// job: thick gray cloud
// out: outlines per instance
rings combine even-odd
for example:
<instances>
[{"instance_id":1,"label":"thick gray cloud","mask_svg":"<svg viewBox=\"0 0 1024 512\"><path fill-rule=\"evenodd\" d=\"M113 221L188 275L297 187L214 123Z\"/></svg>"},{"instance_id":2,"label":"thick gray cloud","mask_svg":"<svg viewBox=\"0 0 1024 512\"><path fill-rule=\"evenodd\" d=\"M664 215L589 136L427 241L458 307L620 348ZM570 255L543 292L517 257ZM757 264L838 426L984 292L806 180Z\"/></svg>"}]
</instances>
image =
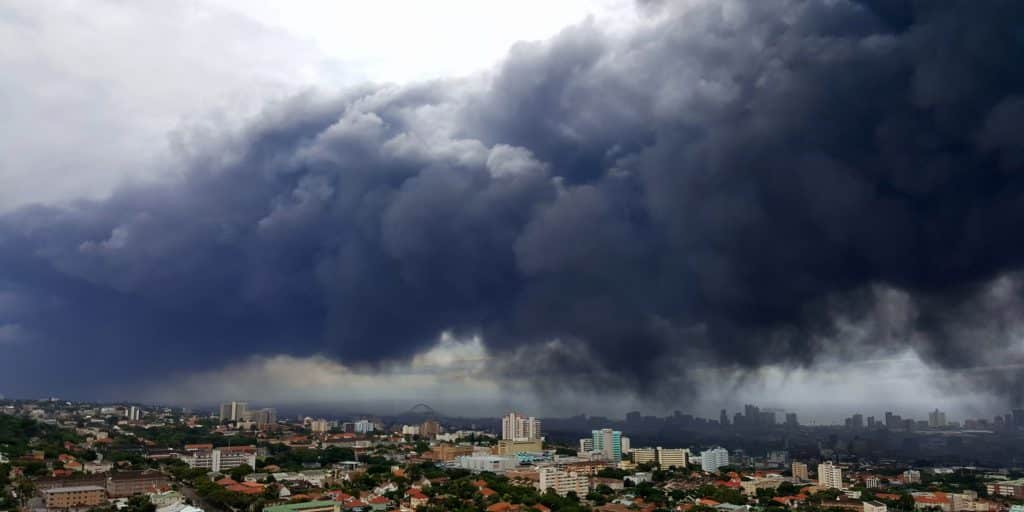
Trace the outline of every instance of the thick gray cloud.
<instances>
[{"instance_id":1,"label":"thick gray cloud","mask_svg":"<svg viewBox=\"0 0 1024 512\"><path fill-rule=\"evenodd\" d=\"M23 208L0 217L0 292L18 305L0 311L0 325L26 338L2 364L21 373L46 368L59 353L60 371L74 377L117 366L125 383L170 366L216 367L249 354L323 354L356 364L407 358L428 348L442 331L482 337L502 373L531 378L541 389L610 387L682 397L695 380L683 368L696 362L746 372L767 365L811 365L851 344L871 351L912 349L938 367L975 368L1021 354L1015 311L1024 247L1012 234L1024 220L1021 141L1014 120L1024 96L1024 42L1014 2L965 3L801 2L781 1L645 4L643 23L628 34L607 32L591 21L569 28L550 41L517 44L494 72L483 77L351 90L333 97L302 96L271 106L245 130L179 139L184 168L173 180L124 187L105 200ZM1020 369L1009 369L971 380L1019 402ZM27 391L41 388L28 380L0 378L0 384Z\"/></svg>"}]
</instances>

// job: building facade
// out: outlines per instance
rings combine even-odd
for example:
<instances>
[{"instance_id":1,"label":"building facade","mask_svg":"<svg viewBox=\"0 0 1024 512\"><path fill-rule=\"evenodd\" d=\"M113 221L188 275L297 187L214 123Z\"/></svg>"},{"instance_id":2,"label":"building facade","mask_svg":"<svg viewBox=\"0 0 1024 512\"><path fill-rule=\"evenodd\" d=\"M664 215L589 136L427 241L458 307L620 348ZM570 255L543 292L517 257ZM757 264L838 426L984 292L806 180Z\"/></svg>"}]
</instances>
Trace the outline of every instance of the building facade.
<instances>
[{"instance_id":1,"label":"building facade","mask_svg":"<svg viewBox=\"0 0 1024 512\"><path fill-rule=\"evenodd\" d=\"M809 475L808 468L807 464L799 462L793 462L791 467L792 477L798 481L809 481Z\"/></svg>"},{"instance_id":2,"label":"building facade","mask_svg":"<svg viewBox=\"0 0 1024 512\"><path fill-rule=\"evenodd\" d=\"M829 461L818 465L818 476L819 486L825 488L843 489L842 475L842 469Z\"/></svg>"},{"instance_id":3,"label":"building facade","mask_svg":"<svg viewBox=\"0 0 1024 512\"><path fill-rule=\"evenodd\" d=\"M727 450L721 447L715 447L701 452L701 467L704 472L716 472L722 467L729 465L729 454Z\"/></svg>"},{"instance_id":4,"label":"building facade","mask_svg":"<svg viewBox=\"0 0 1024 512\"><path fill-rule=\"evenodd\" d=\"M539 468L539 487L542 493L549 489L553 489L558 494L565 497L569 492L573 492L578 496L582 497L586 495L589 489L589 478L585 475L571 471L564 471L551 466Z\"/></svg>"},{"instance_id":5,"label":"building facade","mask_svg":"<svg viewBox=\"0 0 1024 512\"><path fill-rule=\"evenodd\" d=\"M672 467L679 468L686 468L689 462L689 452L687 449L675 448L677 449L657 447L656 452L656 462L661 469L667 469Z\"/></svg>"},{"instance_id":6,"label":"building facade","mask_svg":"<svg viewBox=\"0 0 1024 512\"><path fill-rule=\"evenodd\" d=\"M232 401L232 402L221 404L220 409L220 415L219 417L221 421L237 421L245 419L247 411L247 402Z\"/></svg>"},{"instance_id":7,"label":"building facade","mask_svg":"<svg viewBox=\"0 0 1024 512\"><path fill-rule=\"evenodd\" d=\"M593 451L601 452L605 459L611 461L618 462L622 460L623 447L622 446L622 435L620 431L606 428L592 431L592 435Z\"/></svg>"},{"instance_id":8,"label":"building facade","mask_svg":"<svg viewBox=\"0 0 1024 512\"><path fill-rule=\"evenodd\" d=\"M106 489L98 486L75 486L71 487L56 487L48 489L43 492L44 501L47 509L63 509L93 507L98 506L106 501Z\"/></svg>"},{"instance_id":9,"label":"building facade","mask_svg":"<svg viewBox=\"0 0 1024 512\"><path fill-rule=\"evenodd\" d=\"M540 420L532 416L528 417L514 411L509 413L502 418L502 439L507 440L528 441L541 439L541 424Z\"/></svg>"}]
</instances>

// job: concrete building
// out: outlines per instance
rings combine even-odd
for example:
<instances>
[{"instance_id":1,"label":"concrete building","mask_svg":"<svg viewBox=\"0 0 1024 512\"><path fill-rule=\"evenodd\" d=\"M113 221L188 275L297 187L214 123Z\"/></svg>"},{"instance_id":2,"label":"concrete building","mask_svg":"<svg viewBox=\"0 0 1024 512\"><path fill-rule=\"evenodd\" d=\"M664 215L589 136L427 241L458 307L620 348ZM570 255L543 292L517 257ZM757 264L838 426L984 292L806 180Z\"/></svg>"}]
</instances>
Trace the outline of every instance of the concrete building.
<instances>
[{"instance_id":1,"label":"concrete building","mask_svg":"<svg viewBox=\"0 0 1024 512\"><path fill-rule=\"evenodd\" d=\"M887 507L885 504L878 501L865 501L863 504L863 512L887 512Z\"/></svg>"},{"instance_id":2,"label":"concrete building","mask_svg":"<svg viewBox=\"0 0 1024 512\"><path fill-rule=\"evenodd\" d=\"M130 406L127 410L127 419L130 421L139 421L141 417L141 409L137 406Z\"/></svg>"},{"instance_id":3,"label":"concrete building","mask_svg":"<svg viewBox=\"0 0 1024 512\"><path fill-rule=\"evenodd\" d=\"M1001 496L1019 499L1024 499L1024 479L1019 479L1015 480L1010 480L990 482L985 485L990 496Z\"/></svg>"},{"instance_id":4,"label":"concrete building","mask_svg":"<svg viewBox=\"0 0 1024 512\"><path fill-rule=\"evenodd\" d=\"M792 474L793 478L800 482L805 481L809 481L809 477L808 468L807 464L799 462L794 461L792 464Z\"/></svg>"},{"instance_id":5,"label":"concrete building","mask_svg":"<svg viewBox=\"0 0 1024 512\"><path fill-rule=\"evenodd\" d=\"M164 475L158 471L122 471L111 474L107 482L106 489L109 496L113 498L134 496L133 495L154 493L170 485L169 479Z\"/></svg>"},{"instance_id":6,"label":"concrete building","mask_svg":"<svg viewBox=\"0 0 1024 512\"><path fill-rule=\"evenodd\" d=\"M823 488L843 489L842 473L842 469L838 466L835 465L830 461L818 465L818 476L819 486Z\"/></svg>"},{"instance_id":7,"label":"concrete building","mask_svg":"<svg viewBox=\"0 0 1024 512\"><path fill-rule=\"evenodd\" d=\"M715 447L701 452L701 466L703 471L708 472L716 472L722 467L729 465L729 453L726 449L719 447Z\"/></svg>"},{"instance_id":8,"label":"concrete building","mask_svg":"<svg viewBox=\"0 0 1024 512\"><path fill-rule=\"evenodd\" d=\"M220 415L219 417L221 421L237 421L245 419L247 411L247 402L232 401L232 402L221 404L220 409Z\"/></svg>"},{"instance_id":9,"label":"concrete building","mask_svg":"<svg viewBox=\"0 0 1024 512\"><path fill-rule=\"evenodd\" d=\"M633 463L637 464L656 463L657 459L657 453L655 448L648 447L644 448L639 448L632 450L630 457Z\"/></svg>"},{"instance_id":10,"label":"concrete building","mask_svg":"<svg viewBox=\"0 0 1024 512\"><path fill-rule=\"evenodd\" d=\"M902 473L903 483L907 485L912 484L921 483L921 472L918 470L907 470Z\"/></svg>"},{"instance_id":11,"label":"concrete building","mask_svg":"<svg viewBox=\"0 0 1024 512\"><path fill-rule=\"evenodd\" d=\"M98 486L75 486L71 487L55 487L43 491L44 502L47 509L56 509L87 508L99 506L106 501L106 492L105 488Z\"/></svg>"},{"instance_id":12,"label":"concrete building","mask_svg":"<svg viewBox=\"0 0 1024 512\"><path fill-rule=\"evenodd\" d=\"M681 468L687 467L689 460L689 450L677 448L675 449L670 448L656 447L656 461L660 469L667 469L672 467Z\"/></svg>"},{"instance_id":13,"label":"concrete building","mask_svg":"<svg viewBox=\"0 0 1024 512\"><path fill-rule=\"evenodd\" d=\"M323 433L327 432L331 429L330 422L325 419L319 419L309 422L310 430L314 433Z\"/></svg>"},{"instance_id":14,"label":"concrete building","mask_svg":"<svg viewBox=\"0 0 1024 512\"><path fill-rule=\"evenodd\" d=\"M354 433L360 433L365 434L374 432L375 426L373 422L369 420L362 419L354 423Z\"/></svg>"},{"instance_id":15,"label":"concrete building","mask_svg":"<svg viewBox=\"0 0 1024 512\"><path fill-rule=\"evenodd\" d=\"M519 466L518 459L513 456L509 457L493 456L461 456L455 459L456 467L469 470L475 473L484 472L491 472L499 474L504 473L506 470L513 469Z\"/></svg>"},{"instance_id":16,"label":"concrete building","mask_svg":"<svg viewBox=\"0 0 1024 512\"><path fill-rule=\"evenodd\" d=\"M271 408L266 408L250 411L246 414L246 419L256 424L257 427L261 427L276 424L277 422L277 414L275 409Z\"/></svg>"},{"instance_id":17,"label":"concrete building","mask_svg":"<svg viewBox=\"0 0 1024 512\"><path fill-rule=\"evenodd\" d=\"M945 412L936 409L929 413L928 424L928 428L942 428L947 425L946 416Z\"/></svg>"},{"instance_id":18,"label":"concrete building","mask_svg":"<svg viewBox=\"0 0 1024 512\"><path fill-rule=\"evenodd\" d=\"M509 413L502 418L502 439L506 440L527 441L541 439L541 424L540 420L532 416L528 417L514 411Z\"/></svg>"},{"instance_id":19,"label":"concrete building","mask_svg":"<svg viewBox=\"0 0 1024 512\"><path fill-rule=\"evenodd\" d=\"M594 446L592 438L581 438L579 441L579 451L587 453L594 451Z\"/></svg>"},{"instance_id":20,"label":"concrete building","mask_svg":"<svg viewBox=\"0 0 1024 512\"><path fill-rule=\"evenodd\" d=\"M538 453L543 451L543 443L540 439L534 440L513 440L503 439L498 441L495 449L495 453L500 456L510 456L522 453Z\"/></svg>"},{"instance_id":21,"label":"concrete building","mask_svg":"<svg viewBox=\"0 0 1024 512\"><path fill-rule=\"evenodd\" d=\"M420 431L420 425L403 425L401 431L402 435L419 435Z\"/></svg>"},{"instance_id":22,"label":"concrete building","mask_svg":"<svg viewBox=\"0 0 1024 512\"><path fill-rule=\"evenodd\" d=\"M547 466L539 468L539 487L542 493L551 488L559 495L565 496L570 492L574 492L578 496L585 497L589 489L589 480L586 475L574 472L561 470L554 467Z\"/></svg>"},{"instance_id":23,"label":"concrete building","mask_svg":"<svg viewBox=\"0 0 1024 512\"><path fill-rule=\"evenodd\" d=\"M620 431L604 428L606 429L593 430L592 435L593 451L600 452L608 461L618 462L622 460L623 447L622 446L622 435Z\"/></svg>"},{"instance_id":24,"label":"concrete building","mask_svg":"<svg viewBox=\"0 0 1024 512\"><path fill-rule=\"evenodd\" d=\"M217 472L228 470L238 467L244 464L254 468L256 464L256 448L252 446L247 446L212 448L207 445L193 445L191 450L190 445L186 445L186 454L180 458L192 468L206 469Z\"/></svg>"},{"instance_id":25,"label":"concrete building","mask_svg":"<svg viewBox=\"0 0 1024 512\"><path fill-rule=\"evenodd\" d=\"M433 420L425 420L420 426L420 436L431 438L435 437L441 433L441 429L440 425L437 421Z\"/></svg>"}]
</instances>

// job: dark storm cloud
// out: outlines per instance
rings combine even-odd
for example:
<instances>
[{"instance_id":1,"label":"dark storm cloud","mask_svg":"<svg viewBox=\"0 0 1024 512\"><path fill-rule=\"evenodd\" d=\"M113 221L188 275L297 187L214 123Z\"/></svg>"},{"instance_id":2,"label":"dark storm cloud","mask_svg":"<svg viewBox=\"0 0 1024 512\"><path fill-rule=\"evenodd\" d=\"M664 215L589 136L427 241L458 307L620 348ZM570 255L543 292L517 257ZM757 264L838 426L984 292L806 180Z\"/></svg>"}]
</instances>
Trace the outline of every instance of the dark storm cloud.
<instances>
[{"instance_id":1,"label":"dark storm cloud","mask_svg":"<svg viewBox=\"0 0 1024 512\"><path fill-rule=\"evenodd\" d=\"M553 382L659 391L661 376L685 384L681 360L747 369L770 363L812 363L825 345L845 342L841 322L870 323L875 331L861 343L914 350L941 367L975 367L1015 344L1016 317L1006 315L978 352L971 327L1003 308L977 306L1024 264L1024 246L1015 235L1024 220L1024 144L1018 124L1024 109L1024 33L1015 2L780 2L710 2L682 9L670 2L645 4L643 25L628 35L607 33L590 22L569 28L549 42L517 44L491 77L361 89L330 99L303 97L270 108L244 132L212 141L181 140L188 169L173 183L127 186L103 201L23 209L0 218L0 292L18 306L0 310L0 325L26 338L2 365L22 372L45 367L46 357L61 353L60 371L79 376L95 368L120 367L126 381L167 366L216 366L250 353L327 354L358 363L406 357L433 343L442 330L479 334L496 354L514 354L510 375L529 366L545 390ZM895 328L877 319L888 306L881 289L898 290L911 314ZM978 381L1002 389L1019 382L1019 371ZM1008 287L1001 304L1013 304L1020 287Z\"/></svg>"}]
</instances>

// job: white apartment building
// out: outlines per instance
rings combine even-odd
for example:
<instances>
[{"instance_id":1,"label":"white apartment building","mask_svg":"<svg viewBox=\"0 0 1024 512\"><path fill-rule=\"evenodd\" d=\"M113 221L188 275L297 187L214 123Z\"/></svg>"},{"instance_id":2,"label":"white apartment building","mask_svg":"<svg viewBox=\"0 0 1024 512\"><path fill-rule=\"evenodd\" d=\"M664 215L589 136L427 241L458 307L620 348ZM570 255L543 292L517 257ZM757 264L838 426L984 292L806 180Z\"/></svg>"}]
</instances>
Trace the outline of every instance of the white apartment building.
<instances>
[{"instance_id":1,"label":"white apartment building","mask_svg":"<svg viewBox=\"0 0 1024 512\"><path fill-rule=\"evenodd\" d=\"M472 456L461 456L456 458L456 466L462 469L466 469L476 473L483 472L492 472L498 474L503 473L504 471L518 467L519 463L517 458L513 456L474 455Z\"/></svg>"},{"instance_id":2,"label":"white apartment building","mask_svg":"<svg viewBox=\"0 0 1024 512\"><path fill-rule=\"evenodd\" d=\"M549 466L539 468L539 489L543 492L550 488L554 489L556 493L562 496L566 496L570 492L574 492L581 497L585 496L589 490L589 479L586 475L571 471L568 472Z\"/></svg>"},{"instance_id":3,"label":"white apartment building","mask_svg":"<svg viewBox=\"0 0 1024 512\"><path fill-rule=\"evenodd\" d=\"M541 424L540 420L534 417L526 417L517 412L513 411L506 415L502 419L502 439L521 441L537 440L541 439Z\"/></svg>"},{"instance_id":4,"label":"white apartment building","mask_svg":"<svg viewBox=\"0 0 1024 512\"><path fill-rule=\"evenodd\" d=\"M666 469L671 467L684 468L688 466L689 450L687 449L675 448L677 449L656 447L656 462L661 469Z\"/></svg>"},{"instance_id":5,"label":"white apartment building","mask_svg":"<svg viewBox=\"0 0 1024 512\"><path fill-rule=\"evenodd\" d=\"M729 454L727 450L721 447L715 447L701 452L701 467L704 472L717 472L720 468L729 465Z\"/></svg>"},{"instance_id":6,"label":"white apartment building","mask_svg":"<svg viewBox=\"0 0 1024 512\"><path fill-rule=\"evenodd\" d=\"M825 488L843 489L842 473L842 469L830 461L818 465L818 476L819 486Z\"/></svg>"},{"instance_id":7,"label":"white apartment building","mask_svg":"<svg viewBox=\"0 0 1024 512\"><path fill-rule=\"evenodd\" d=\"M420 431L420 425L403 425L401 431L402 435L419 435Z\"/></svg>"},{"instance_id":8,"label":"white apartment building","mask_svg":"<svg viewBox=\"0 0 1024 512\"><path fill-rule=\"evenodd\" d=\"M239 446L237 447L225 447L209 449L205 448L188 450L186 455L180 458L192 468L206 469L217 472L233 469L244 464L256 468L256 448L251 446Z\"/></svg>"}]
</instances>

